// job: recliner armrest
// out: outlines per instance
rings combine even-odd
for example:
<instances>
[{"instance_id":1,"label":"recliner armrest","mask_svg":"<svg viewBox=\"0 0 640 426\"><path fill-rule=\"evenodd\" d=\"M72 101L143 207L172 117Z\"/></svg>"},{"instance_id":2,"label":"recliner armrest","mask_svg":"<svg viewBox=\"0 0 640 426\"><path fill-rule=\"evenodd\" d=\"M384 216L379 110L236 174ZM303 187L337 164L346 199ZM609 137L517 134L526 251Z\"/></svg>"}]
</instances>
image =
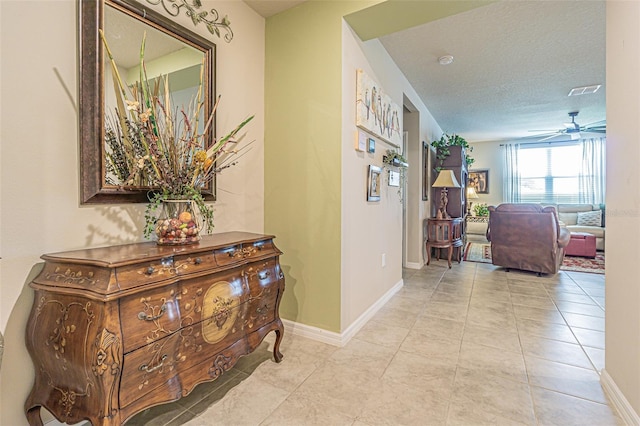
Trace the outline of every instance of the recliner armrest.
<instances>
[{"instance_id":1,"label":"recliner armrest","mask_svg":"<svg viewBox=\"0 0 640 426\"><path fill-rule=\"evenodd\" d=\"M559 232L558 241L558 246L562 248L566 247L569 243L571 238L571 232L565 228L560 228Z\"/></svg>"}]
</instances>

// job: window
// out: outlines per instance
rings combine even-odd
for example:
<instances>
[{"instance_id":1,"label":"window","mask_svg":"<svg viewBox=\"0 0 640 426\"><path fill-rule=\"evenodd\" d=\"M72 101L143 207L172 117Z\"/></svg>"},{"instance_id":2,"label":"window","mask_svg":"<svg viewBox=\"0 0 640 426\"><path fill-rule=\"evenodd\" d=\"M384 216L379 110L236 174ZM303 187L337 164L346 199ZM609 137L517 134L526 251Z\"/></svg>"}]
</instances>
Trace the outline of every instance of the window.
<instances>
[{"instance_id":1,"label":"window","mask_svg":"<svg viewBox=\"0 0 640 426\"><path fill-rule=\"evenodd\" d=\"M606 168L605 153L606 137L593 137L575 141L544 143L503 144L503 165L504 169L503 192L504 202L512 203L525 202L552 204L559 203L577 203L600 204L605 202L605 188Z\"/></svg>"},{"instance_id":2,"label":"window","mask_svg":"<svg viewBox=\"0 0 640 426\"><path fill-rule=\"evenodd\" d=\"M580 176L582 164L582 143L570 143L566 144L549 146L548 144L541 146L537 145L523 146L518 150L518 165L520 177L520 202L543 203L553 204L558 203L580 203Z\"/></svg>"}]
</instances>

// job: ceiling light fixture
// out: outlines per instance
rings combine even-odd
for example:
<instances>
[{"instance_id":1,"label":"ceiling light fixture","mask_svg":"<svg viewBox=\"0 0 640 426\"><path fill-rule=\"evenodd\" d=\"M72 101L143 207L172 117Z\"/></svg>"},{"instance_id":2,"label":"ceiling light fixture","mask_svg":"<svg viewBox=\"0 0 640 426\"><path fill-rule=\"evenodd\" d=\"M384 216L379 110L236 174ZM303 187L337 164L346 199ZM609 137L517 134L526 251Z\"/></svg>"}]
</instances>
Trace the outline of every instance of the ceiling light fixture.
<instances>
[{"instance_id":1,"label":"ceiling light fixture","mask_svg":"<svg viewBox=\"0 0 640 426\"><path fill-rule=\"evenodd\" d=\"M444 65L448 65L452 63L454 59L452 55L445 55L438 58L438 60L439 64Z\"/></svg>"},{"instance_id":2,"label":"ceiling light fixture","mask_svg":"<svg viewBox=\"0 0 640 426\"><path fill-rule=\"evenodd\" d=\"M569 93L568 96L575 96L587 94L592 94L598 91L598 89L602 86L600 85L591 85L589 86L584 86L580 87L572 88Z\"/></svg>"}]
</instances>

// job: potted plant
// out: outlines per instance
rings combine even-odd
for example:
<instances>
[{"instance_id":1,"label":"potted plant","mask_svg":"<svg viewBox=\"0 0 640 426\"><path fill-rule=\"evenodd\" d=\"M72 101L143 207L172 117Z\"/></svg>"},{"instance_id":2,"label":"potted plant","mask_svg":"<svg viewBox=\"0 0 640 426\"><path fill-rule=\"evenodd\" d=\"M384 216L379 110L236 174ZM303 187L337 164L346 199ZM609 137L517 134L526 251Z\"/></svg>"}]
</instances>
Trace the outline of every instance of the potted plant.
<instances>
[{"instance_id":1,"label":"potted plant","mask_svg":"<svg viewBox=\"0 0 640 426\"><path fill-rule=\"evenodd\" d=\"M124 84L102 31L101 36L112 68L117 107L110 120L106 120L105 143L107 147L107 170L124 182L124 186L151 187L148 204L145 213L144 235L148 238L155 232L158 244L186 244L199 241L201 227L194 209L198 209L208 233L213 227L213 209L205 203L201 191L214 175L236 164L236 155L247 147L239 148L235 136L254 116L248 117L222 138L215 140L211 135L214 117L220 100L219 96L206 122L202 116L205 107L200 86L195 99L188 106L172 107L168 80L162 76L155 79L147 78L144 58L145 40L143 36L140 54L140 79L129 87ZM163 206L159 218L156 210Z\"/></svg>"},{"instance_id":2,"label":"potted plant","mask_svg":"<svg viewBox=\"0 0 640 426\"><path fill-rule=\"evenodd\" d=\"M480 217L484 217L489 216L489 210L487 206L487 204L477 203L473 206L474 215Z\"/></svg>"},{"instance_id":3,"label":"potted plant","mask_svg":"<svg viewBox=\"0 0 640 426\"><path fill-rule=\"evenodd\" d=\"M444 133L440 139L431 142L431 146L435 148L437 161L436 172L440 172L443 168L443 164L451 153L450 147L459 146L465 150L465 159L467 167L471 166L475 160L470 155L473 149L465 139L456 134L450 134Z\"/></svg>"}]
</instances>

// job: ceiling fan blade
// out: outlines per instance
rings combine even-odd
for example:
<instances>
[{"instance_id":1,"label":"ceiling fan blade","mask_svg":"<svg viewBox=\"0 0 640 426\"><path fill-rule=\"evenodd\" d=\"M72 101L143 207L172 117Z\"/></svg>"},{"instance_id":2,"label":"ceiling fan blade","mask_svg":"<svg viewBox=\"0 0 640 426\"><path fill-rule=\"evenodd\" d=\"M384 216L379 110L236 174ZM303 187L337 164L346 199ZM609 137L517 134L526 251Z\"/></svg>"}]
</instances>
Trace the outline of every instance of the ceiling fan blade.
<instances>
[{"instance_id":1,"label":"ceiling fan blade","mask_svg":"<svg viewBox=\"0 0 640 426\"><path fill-rule=\"evenodd\" d=\"M554 138L560 135L559 133L555 133L542 139L538 140L538 142L543 142Z\"/></svg>"},{"instance_id":2,"label":"ceiling fan blade","mask_svg":"<svg viewBox=\"0 0 640 426\"><path fill-rule=\"evenodd\" d=\"M594 122L588 124L584 126L585 128L602 127L606 127L606 120L602 120Z\"/></svg>"}]
</instances>

